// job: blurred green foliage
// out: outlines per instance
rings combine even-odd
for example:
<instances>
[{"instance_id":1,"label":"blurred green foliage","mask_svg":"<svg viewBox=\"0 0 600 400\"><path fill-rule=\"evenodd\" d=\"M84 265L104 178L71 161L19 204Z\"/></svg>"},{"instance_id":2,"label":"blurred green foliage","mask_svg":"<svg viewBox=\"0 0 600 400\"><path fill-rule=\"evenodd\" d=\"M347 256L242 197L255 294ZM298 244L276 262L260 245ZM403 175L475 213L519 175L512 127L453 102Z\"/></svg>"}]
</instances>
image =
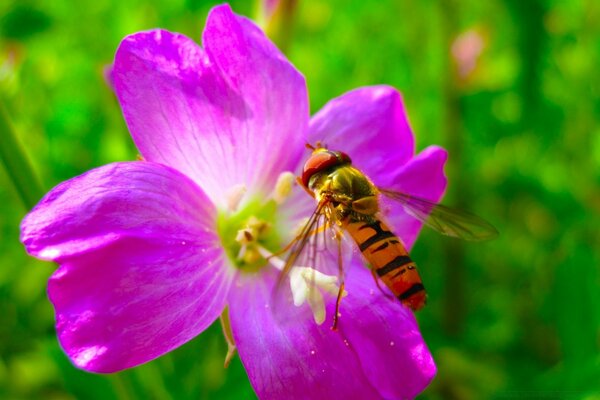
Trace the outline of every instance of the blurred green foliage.
<instances>
[{"instance_id":1,"label":"blurred green foliage","mask_svg":"<svg viewBox=\"0 0 600 400\"><path fill-rule=\"evenodd\" d=\"M445 202L470 209L490 220L502 233L496 241L472 246L424 231L413 251L429 291L429 305L417 317L440 371L422 399L600 399L600 72L600 1L561 2L556 0L426 1L301 0L297 8L287 49L289 57L307 77L313 112L319 109L327 100L357 86L386 83L402 90L420 150L431 143L449 148L449 189ZM182 32L198 40L208 11L217 2L196 0L53 2L20 0L0 2L0 92L20 141L45 189L92 168L113 161L133 159L136 154L116 101L103 76L121 39L127 34L156 27ZM0 171L0 398L13 399L186 399L235 399L255 397L238 358L226 370L221 367L227 349L218 325L172 353L140 367L109 376L88 374L75 369L61 352L55 339L53 310L45 295L45 284L54 267L27 257L19 240L19 224L26 211L4 167ZM236 12L251 16L256 8L248 1L231 2Z\"/></svg>"}]
</instances>

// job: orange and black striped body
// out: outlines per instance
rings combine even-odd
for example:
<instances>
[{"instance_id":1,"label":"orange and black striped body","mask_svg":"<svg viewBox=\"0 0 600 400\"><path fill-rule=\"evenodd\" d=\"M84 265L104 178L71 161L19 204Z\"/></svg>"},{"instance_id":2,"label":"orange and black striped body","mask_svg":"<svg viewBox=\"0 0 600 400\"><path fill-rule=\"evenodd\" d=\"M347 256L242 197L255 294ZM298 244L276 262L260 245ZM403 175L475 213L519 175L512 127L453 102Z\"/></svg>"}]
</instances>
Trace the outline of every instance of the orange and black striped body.
<instances>
[{"instance_id":1,"label":"orange and black striped body","mask_svg":"<svg viewBox=\"0 0 600 400\"><path fill-rule=\"evenodd\" d=\"M352 236L364 257L370 264L374 272L401 302L416 311L420 309L425 305L426 293L415 264L411 259L400 239L390 231L388 227L379 219L372 217L365 221L357 221L353 222L348 218L342 222L342 227Z\"/></svg>"},{"instance_id":2,"label":"orange and black striped body","mask_svg":"<svg viewBox=\"0 0 600 400\"><path fill-rule=\"evenodd\" d=\"M360 170L353 166L351 158L345 152L329 150L318 143L316 147L308 146L314 151L305 163L298 181L317 202L317 208L307 223L301 245L288 260L292 260L285 266L289 270L312 231L313 227L323 215L329 225L338 227L349 233L355 241L364 257L371 266L373 275L377 275L401 302L414 310L419 310L425 305L426 293L420 276L403 243L380 219L381 212L380 195L400 203L408 214L444 234L468 240L485 240L495 237L498 233L494 227L480 218L468 213L463 212L407 194L379 188ZM335 328L343 287L342 283L338 297L334 322Z\"/></svg>"},{"instance_id":3,"label":"orange and black striped body","mask_svg":"<svg viewBox=\"0 0 600 400\"><path fill-rule=\"evenodd\" d=\"M419 274L415 265L401 241L378 217L380 210L378 189L362 172L351 165L350 157L344 153L317 148L305 164L300 182L309 192L313 193L319 205L316 212L323 212L329 220L341 227L351 235L374 272L401 302L414 310L419 310L425 305L426 293Z\"/></svg>"}]
</instances>

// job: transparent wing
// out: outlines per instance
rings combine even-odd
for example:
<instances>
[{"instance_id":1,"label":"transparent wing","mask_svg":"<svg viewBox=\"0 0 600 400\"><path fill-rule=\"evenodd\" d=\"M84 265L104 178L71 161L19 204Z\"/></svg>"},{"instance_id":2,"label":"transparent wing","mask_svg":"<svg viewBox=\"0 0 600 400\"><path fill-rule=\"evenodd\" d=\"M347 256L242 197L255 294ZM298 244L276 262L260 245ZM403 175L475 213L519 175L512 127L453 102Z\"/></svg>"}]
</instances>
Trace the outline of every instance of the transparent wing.
<instances>
[{"instance_id":1,"label":"transparent wing","mask_svg":"<svg viewBox=\"0 0 600 400\"><path fill-rule=\"evenodd\" d=\"M378 189L382 194L387 197L400 203L408 214L442 234L470 241L482 241L492 239L499 235L497 229L482 218L468 212L456 209L432 202L418 197L395 191L384 189Z\"/></svg>"},{"instance_id":2,"label":"transparent wing","mask_svg":"<svg viewBox=\"0 0 600 400\"><path fill-rule=\"evenodd\" d=\"M284 279L289 275L290 270L297 262L310 241L314 243L307 248L312 250L309 258L313 257L317 253L315 244L318 237L318 233L324 229L325 216L323 212L326 203L319 203L317 207L301 230L297 237L293 241L288 253L285 263L277 282L277 287L279 287Z\"/></svg>"},{"instance_id":3,"label":"transparent wing","mask_svg":"<svg viewBox=\"0 0 600 400\"><path fill-rule=\"evenodd\" d=\"M344 279L344 265L349 265L349 259L352 255L353 249L338 227L328 219L325 209L331 205L323 203L318 205L295 239L291 243L282 269L277 278L274 288L271 303L271 308L276 320L280 323L288 323L292 320L297 320L307 318L319 319L319 309L336 299L338 286ZM332 318L328 314L327 319Z\"/></svg>"}]
</instances>

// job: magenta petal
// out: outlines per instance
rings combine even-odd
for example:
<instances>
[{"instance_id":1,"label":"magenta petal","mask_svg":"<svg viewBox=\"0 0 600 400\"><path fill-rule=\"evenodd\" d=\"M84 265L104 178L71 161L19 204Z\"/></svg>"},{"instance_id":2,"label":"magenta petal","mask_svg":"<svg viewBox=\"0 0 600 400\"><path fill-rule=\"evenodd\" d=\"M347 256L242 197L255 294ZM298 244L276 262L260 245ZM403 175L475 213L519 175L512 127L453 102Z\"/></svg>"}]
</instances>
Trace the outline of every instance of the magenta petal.
<instances>
[{"instance_id":1,"label":"magenta petal","mask_svg":"<svg viewBox=\"0 0 600 400\"><path fill-rule=\"evenodd\" d=\"M123 40L116 54L113 73L116 92L135 143L146 160L159 162L173 167L192 177L215 203L224 205L229 190L236 185L244 185L251 191L270 191L280 171L295 169L299 159L306 136L308 120L308 102L304 79L264 35L249 21L232 13L228 5L213 8L207 20L204 36L205 50L185 36L164 31L153 31L134 34Z\"/></svg>"},{"instance_id":2,"label":"magenta petal","mask_svg":"<svg viewBox=\"0 0 600 400\"><path fill-rule=\"evenodd\" d=\"M288 398L301 399L347 399L351 398L370 399L377 398L377 392L368 382L359 364L359 360L345 345L341 337L331 331L329 326L317 326L312 319L301 318L300 322L279 326L275 321L270 307L272 282L273 278L264 273L259 277L240 277L240 287L230 295L230 315L234 337L239 354L258 397L263 400ZM296 313L297 309L289 312Z\"/></svg>"},{"instance_id":3,"label":"magenta petal","mask_svg":"<svg viewBox=\"0 0 600 400\"><path fill-rule=\"evenodd\" d=\"M191 339L207 327L222 311L233 275L224 262L224 254L215 230L216 209L192 180L169 167L147 162L114 163L98 168L57 186L27 215L22 224L22 240L29 252L38 257L59 262L60 267L49 280L48 293L56 311L57 331L62 346L77 367L96 372L113 372L151 360Z\"/></svg>"},{"instance_id":4,"label":"magenta petal","mask_svg":"<svg viewBox=\"0 0 600 400\"><path fill-rule=\"evenodd\" d=\"M421 335L412 311L396 300L383 296L375 284L372 275L364 268L355 268L350 272L347 286L349 294L342 302L340 331L354 347L363 369L369 380L380 394L380 398L391 399L412 399L425 389L436 374L436 367L432 357Z\"/></svg>"},{"instance_id":5,"label":"magenta petal","mask_svg":"<svg viewBox=\"0 0 600 400\"><path fill-rule=\"evenodd\" d=\"M430 146L413 158L395 173L390 183L386 188L410 194L436 203L440 201L446 189L447 181L444 171L444 166L447 159L447 151L437 146ZM396 234L401 238L408 249L412 247L423 224L407 214L399 203L392 201L386 201L385 196L382 196L383 207L387 221L391 224Z\"/></svg>"},{"instance_id":6,"label":"magenta petal","mask_svg":"<svg viewBox=\"0 0 600 400\"><path fill-rule=\"evenodd\" d=\"M390 172L407 162L414 153L414 140L400 93L394 88L387 86L362 87L348 92L326 104L310 121L309 141L313 144L319 141L331 149L344 151L352 158L353 164L365 173L379 186L389 186Z\"/></svg>"},{"instance_id":7,"label":"magenta petal","mask_svg":"<svg viewBox=\"0 0 600 400\"><path fill-rule=\"evenodd\" d=\"M319 327L312 320L302 319L285 324L276 323L270 310L270 279L265 275L260 279L246 279L240 288L230 294L230 313L233 332L241 359L247 371L252 385L261 399L297 398L302 399L349 399L412 398L425 388L435 374L435 366L419 332L416 322L411 312L399 303L384 297L378 290L366 269L357 266L347 281L348 296L342 302L340 330L331 331L329 320ZM328 306L328 316L332 316L333 306L330 302ZM297 310L289 310L293 315Z\"/></svg>"},{"instance_id":8,"label":"magenta petal","mask_svg":"<svg viewBox=\"0 0 600 400\"><path fill-rule=\"evenodd\" d=\"M238 163L247 176L247 181L257 178L258 184L271 188L281 171L291 171L295 170L302 154L307 137L309 117L308 96L305 79L255 24L246 18L235 15L227 4L212 9L208 17L203 35L203 43L207 52L219 71L235 92L240 94L248 104L247 114L233 127L234 131L246 132L238 140L242 148Z\"/></svg>"}]
</instances>

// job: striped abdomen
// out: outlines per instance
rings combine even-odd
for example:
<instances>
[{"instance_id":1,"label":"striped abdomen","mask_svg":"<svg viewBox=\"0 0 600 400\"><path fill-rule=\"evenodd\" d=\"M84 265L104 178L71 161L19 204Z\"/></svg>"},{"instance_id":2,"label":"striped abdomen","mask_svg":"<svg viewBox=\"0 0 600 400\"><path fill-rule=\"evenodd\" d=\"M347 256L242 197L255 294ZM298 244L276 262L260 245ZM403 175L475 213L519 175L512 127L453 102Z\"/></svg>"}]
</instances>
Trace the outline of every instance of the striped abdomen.
<instances>
[{"instance_id":1,"label":"striped abdomen","mask_svg":"<svg viewBox=\"0 0 600 400\"><path fill-rule=\"evenodd\" d=\"M354 239L363 255L370 264L373 270L400 301L414 310L419 310L425 305L426 293L415 264L410 258L404 246L398 237L392 233L382 221L374 219L370 221L349 222L344 224L344 227Z\"/></svg>"}]
</instances>

